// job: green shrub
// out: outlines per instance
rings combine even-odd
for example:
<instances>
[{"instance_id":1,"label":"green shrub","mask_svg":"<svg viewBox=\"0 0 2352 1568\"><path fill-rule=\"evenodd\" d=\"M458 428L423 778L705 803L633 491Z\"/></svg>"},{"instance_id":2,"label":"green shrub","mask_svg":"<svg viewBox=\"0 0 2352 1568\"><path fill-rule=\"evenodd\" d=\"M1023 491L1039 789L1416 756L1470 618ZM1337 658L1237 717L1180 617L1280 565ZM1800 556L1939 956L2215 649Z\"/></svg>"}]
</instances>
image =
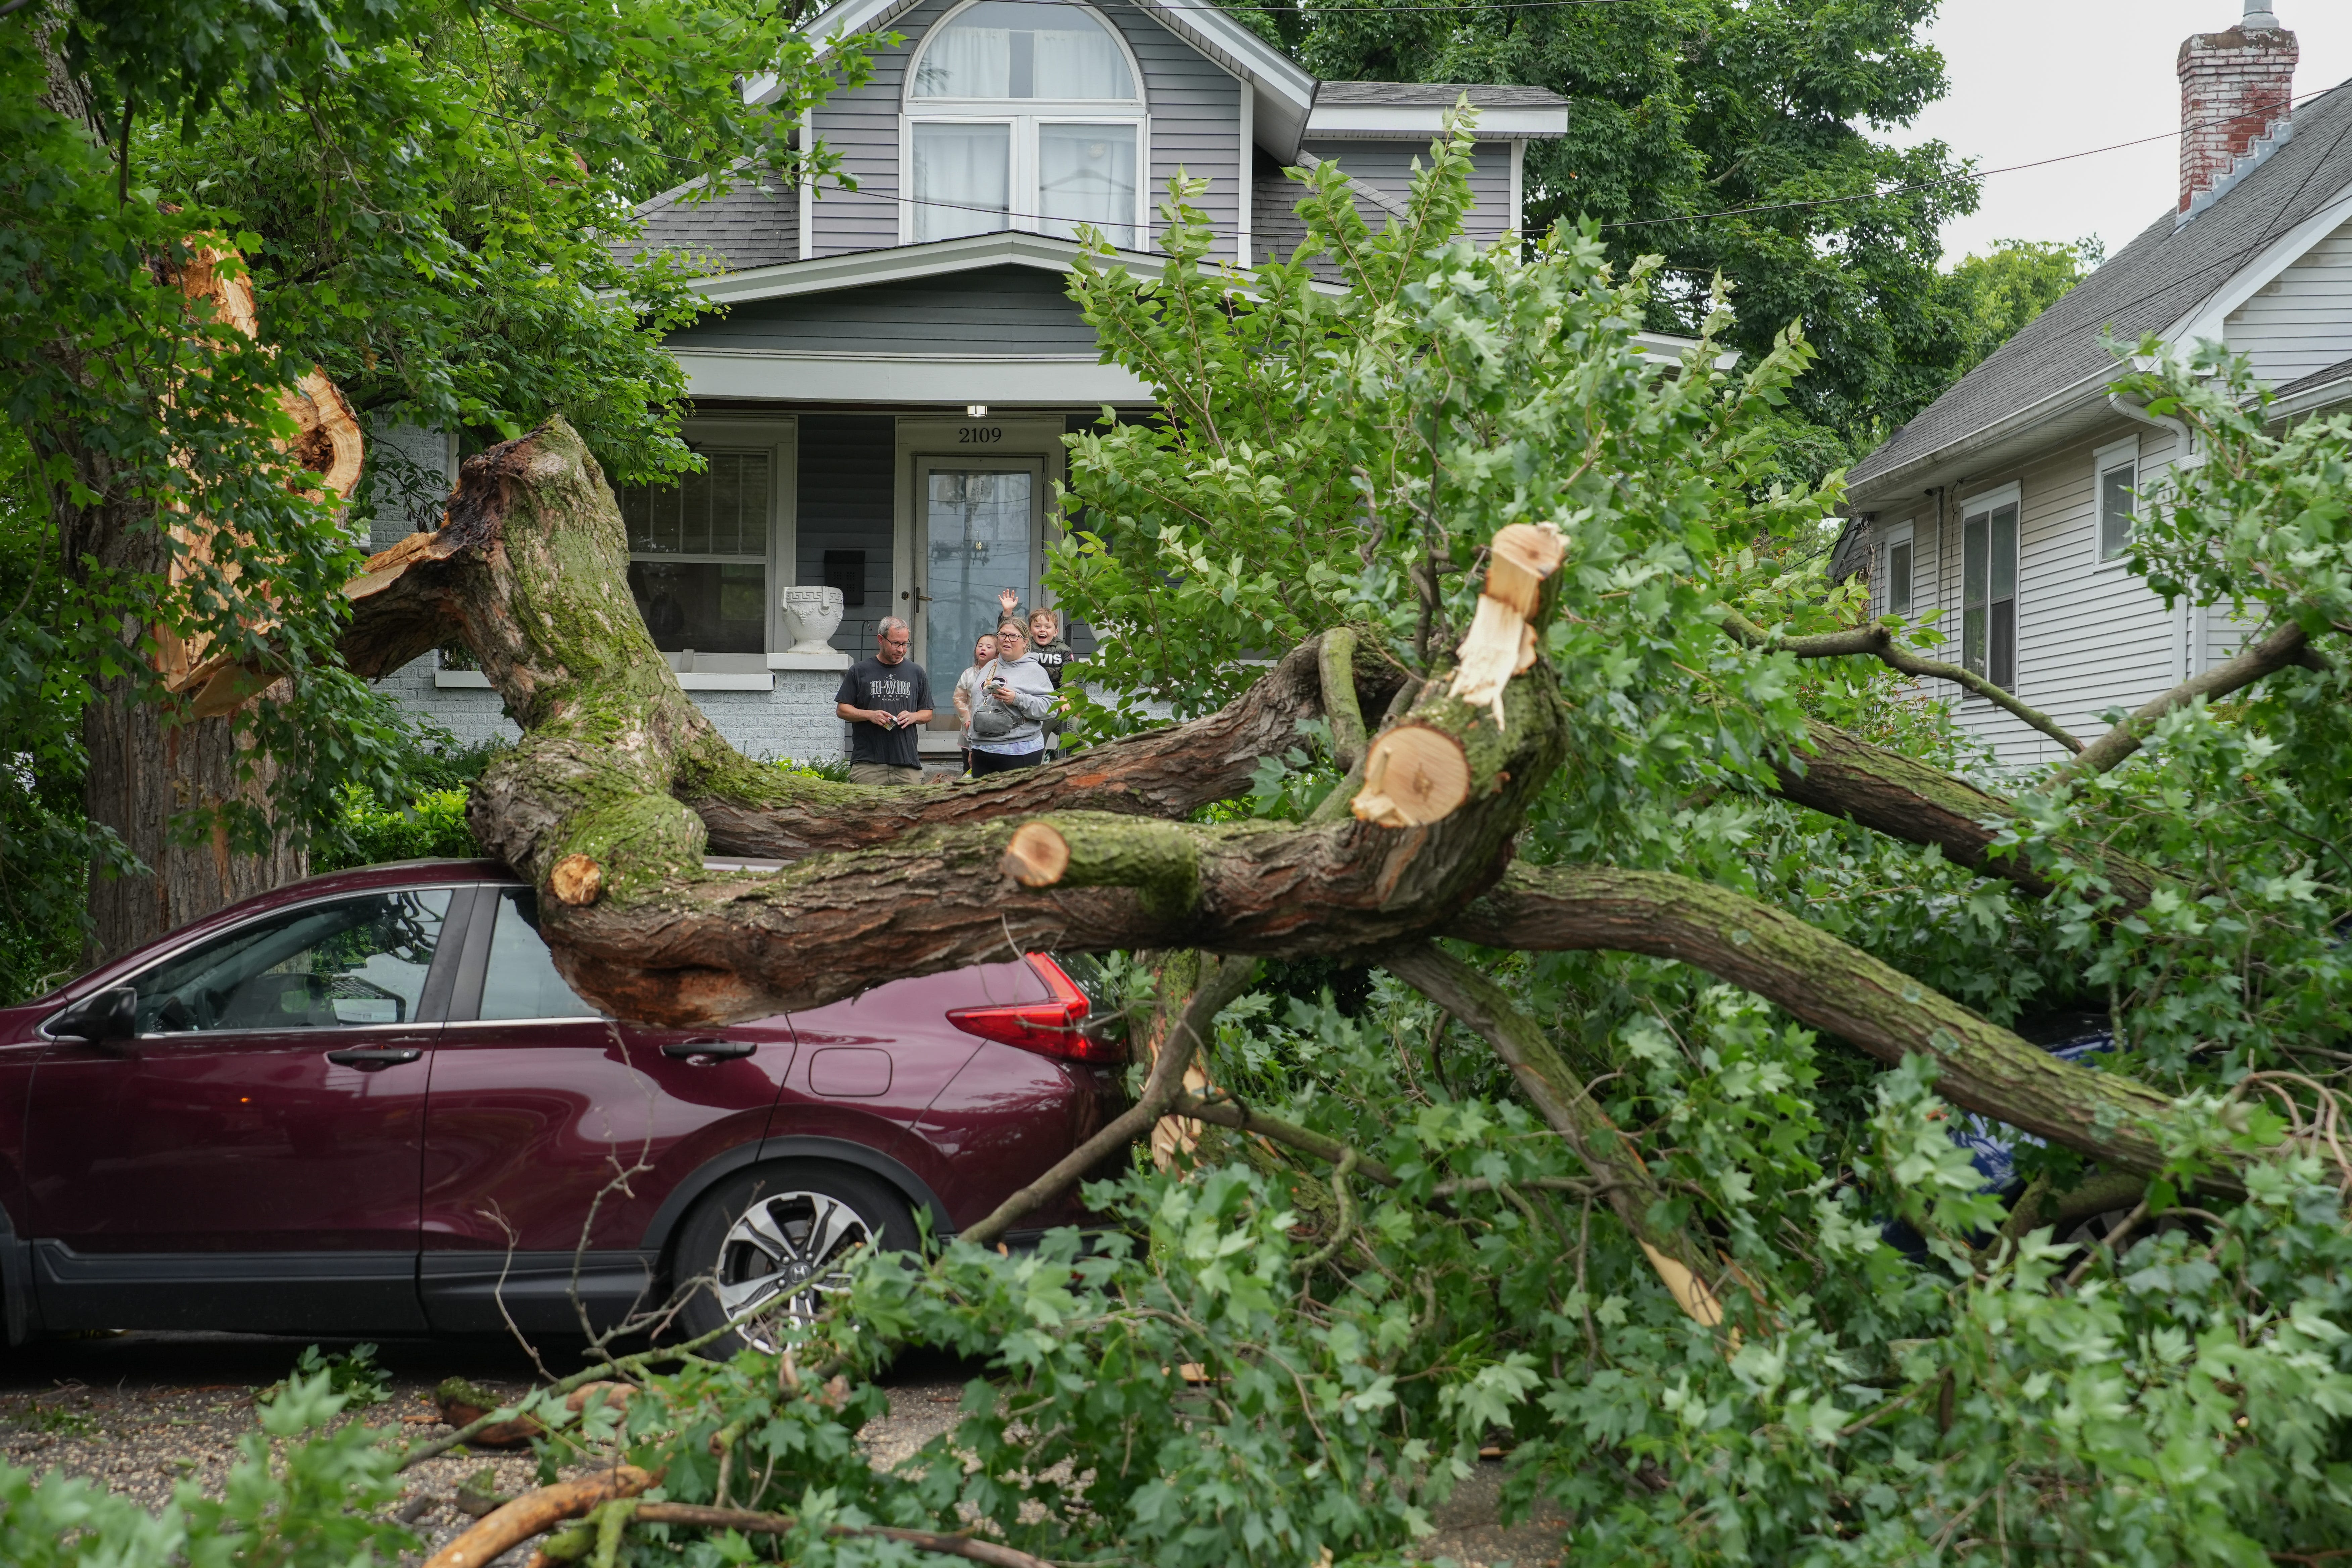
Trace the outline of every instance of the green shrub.
<instances>
[{"instance_id":1,"label":"green shrub","mask_svg":"<svg viewBox=\"0 0 2352 1568\"><path fill-rule=\"evenodd\" d=\"M312 861L314 871L329 871L373 864L427 858L470 858L480 853L464 817L467 793L462 788L432 789L420 794L404 808L381 805L365 791L354 787L347 792L344 815L320 838Z\"/></svg>"}]
</instances>

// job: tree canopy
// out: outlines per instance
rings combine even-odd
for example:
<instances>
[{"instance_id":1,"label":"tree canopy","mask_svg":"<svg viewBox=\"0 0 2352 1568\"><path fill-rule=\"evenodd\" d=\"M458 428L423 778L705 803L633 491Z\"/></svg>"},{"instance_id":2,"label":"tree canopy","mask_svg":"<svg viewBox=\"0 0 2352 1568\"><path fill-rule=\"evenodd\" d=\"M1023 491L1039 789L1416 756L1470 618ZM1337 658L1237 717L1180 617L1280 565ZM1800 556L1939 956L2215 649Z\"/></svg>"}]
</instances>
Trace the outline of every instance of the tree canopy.
<instances>
[{"instance_id":1,"label":"tree canopy","mask_svg":"<svg viewBox=\"0 0 2352 1568\"><path fill-rule=\"evenodd\" d=\"M359 418L451 431L475 445L511 437L559 410L589 435L619 475L658 477L695 462L677 436L684 384L660 337L698 310L677 258L614 259L636 200L670 185L792 178L803 155L787 142L819 79L785 16L761 5L526 3L203 6L162 3L52 5L43 0L0 20L1 361L6 371L5 682L0 705L19 763L0 784L0 886L10 919L46 967L71 961L87 878L92 952L114 952L286 874L352 783L386 782L407 752L399 720L335 665L341 585L362 555L339 505L304 479L282 400L302 375L323 371ZM252 653L277 679L233 718L208 717L186 679L191 660ZM391 444L373 443L365 487L379 503L419 483ZM746 107L738 74L766 68L785 84L774 106ZM863 70L854 47L828 62L835 80ZM252 291L249 320L220 306L239 287ZM165 774L169 782L142 795L120 782Z\"/></svg>"},{"instance_id":2,"label":"tree canopy","mask_svg":"<svg viewBox=\"0 0 2352 1568\"><path fill-rule=\"evenodd\" d=\"M1401 2L1394 6L1246 8L1240 13L1326 78L1538 85L1560 92L1570 103L1567 138L1529 143L1525 174L1528 234L1587 216L1601 222L1607 256L1622 271L1647 254L1663 258L1645 310L1652 327L1693 332L1713 309L1710 291L1718 274L1735 287L1724 341L1759 357L1790 322L1801 322L1820 358L1790 393L1790 412L1835 437L1829 445L1790 430L1797 462L1815 479L1862 453L1940 393L1969 362L1968 310L1937 276L1942 222L1975 209L1976 188L1941 142L1897 150L1882 133L1909 121L1945 89L1943 58L1920 36L1935 0L1622 0L1604 5L1436 8Z\"/></svg>"}]
</instances>

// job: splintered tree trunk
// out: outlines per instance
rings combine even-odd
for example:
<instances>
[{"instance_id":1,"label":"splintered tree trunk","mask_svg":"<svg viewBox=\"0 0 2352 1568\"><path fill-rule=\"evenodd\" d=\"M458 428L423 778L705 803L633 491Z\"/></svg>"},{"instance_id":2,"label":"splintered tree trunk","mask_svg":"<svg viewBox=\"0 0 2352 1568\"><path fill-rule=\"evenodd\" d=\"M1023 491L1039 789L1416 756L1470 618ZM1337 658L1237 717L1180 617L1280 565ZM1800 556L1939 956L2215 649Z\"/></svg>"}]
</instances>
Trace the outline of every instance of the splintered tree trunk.
<instances>
[{"instance_id":1,"label":"splintered tree trunk","mask_svg":"<svg viewBox=\"0 0 2352 1568\"><path fill-rule=\"evenodd\" d=\"M235 801L268 808L276 768L249 746L233 715L248 701L271 695L272 674L247 669L159 625L126 628L126 661L151 666L154 674L101 681L83 717L86 815L110 831L146 870L129 876L91 875L87 898L89 929L84 961L100 963L216 910L307 874L307 857L281 827L258 853L237 852L221 825L191 838L190 819ZM66 458L81 489L54 487L51 497L66 561L92 563L111 575L175 585L212 555L216 531L205 518L161 516L104 453L78 441L71 432L47 431L37 437L47 449ZM280 404L298 431L284 456L337 500L348 500L362 474L362 441L359 425L339 390L314 369L284 393ZM249 337L257 333L257 314L249 282L221 268L226 252L205 247L177 278L181 292L205 308L192 332L220 325ZM268 591L256 584L257 614L268 614Z\"/></svg>"}]
</instances>

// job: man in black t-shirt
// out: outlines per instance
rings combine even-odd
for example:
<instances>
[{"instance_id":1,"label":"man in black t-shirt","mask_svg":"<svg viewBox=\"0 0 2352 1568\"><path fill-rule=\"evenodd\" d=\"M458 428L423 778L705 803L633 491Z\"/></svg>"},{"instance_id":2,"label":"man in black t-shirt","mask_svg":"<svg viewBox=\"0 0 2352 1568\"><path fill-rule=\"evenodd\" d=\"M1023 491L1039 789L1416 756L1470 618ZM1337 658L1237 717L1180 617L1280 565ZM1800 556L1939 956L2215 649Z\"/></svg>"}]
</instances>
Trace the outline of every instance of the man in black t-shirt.
<instances>
[{"instance_id":1,"label":"man in black t-shirt","mask_svg":"<svg viewBox=\"0 0 2352 1568\"><path fill-rule=\"evenodd\" d=\"M919 784L922 780L916 731L932 718L932 699L926 671L908 658L911 634L906 622L892 616L879 623L876 656L855 664L847 670L836 696L836 713L852 725L850 783L882 785Z\"/></svg>"}]
</instances>

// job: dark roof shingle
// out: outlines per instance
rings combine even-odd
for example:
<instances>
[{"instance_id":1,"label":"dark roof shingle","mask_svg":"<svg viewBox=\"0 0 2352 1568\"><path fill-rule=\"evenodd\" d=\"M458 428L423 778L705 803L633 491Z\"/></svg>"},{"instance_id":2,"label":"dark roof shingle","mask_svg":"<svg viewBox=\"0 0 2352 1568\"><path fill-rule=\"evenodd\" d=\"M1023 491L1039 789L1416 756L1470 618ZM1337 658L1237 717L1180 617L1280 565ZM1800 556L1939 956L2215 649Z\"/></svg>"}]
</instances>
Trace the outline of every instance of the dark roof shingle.
<instances>
[{"instance_id":1,"label":"dark roof shingle","mask_svg":"<svg viewBox=\"0 0 2352 1568\"><path fill-rule=\"evenodd\" d=\"M672 251L717 260L710 271L743 271L798 259L798 190L772 171L763 182L739 171L726 194L708 200L688 200L704 188L705 181L698 179L651 198L635 208L646 226L640 237L614 246L614 254L624 261L651 252Z\"/></svg>"},{"instance_id":2,"label":"dark roof shingle","mask_svg":"<svg viewBox=\"0 0 2352 1568\"><path fill-rule=\"evenodd\" d=\"M2107 331L2123 344L2164 329L2210 296L2255 257L2332 200L2352 178L2352 84L2346 83L2299 109L2292 138L2212 205L2176 231L2173 214L2166 214L1863 459L1850 476L1850 489L1864 491L1873 479L1969 437L2028 406L2120 369L2100 340Z\"/></svg>"},{"instance_id":3,"label":"dark roof shingle","mask_svg":"<svg viewBox=\"0 0 2352 1568\"><path fill-rule=\"evenodd\" d=\"M1363 81L1322 81L1316 91L1317 105L1362 105L1451 108L1465 92L1475 107L1565 107L1569 100L1549 89L1535 86Z\"/></svg>"}]
</instances>

